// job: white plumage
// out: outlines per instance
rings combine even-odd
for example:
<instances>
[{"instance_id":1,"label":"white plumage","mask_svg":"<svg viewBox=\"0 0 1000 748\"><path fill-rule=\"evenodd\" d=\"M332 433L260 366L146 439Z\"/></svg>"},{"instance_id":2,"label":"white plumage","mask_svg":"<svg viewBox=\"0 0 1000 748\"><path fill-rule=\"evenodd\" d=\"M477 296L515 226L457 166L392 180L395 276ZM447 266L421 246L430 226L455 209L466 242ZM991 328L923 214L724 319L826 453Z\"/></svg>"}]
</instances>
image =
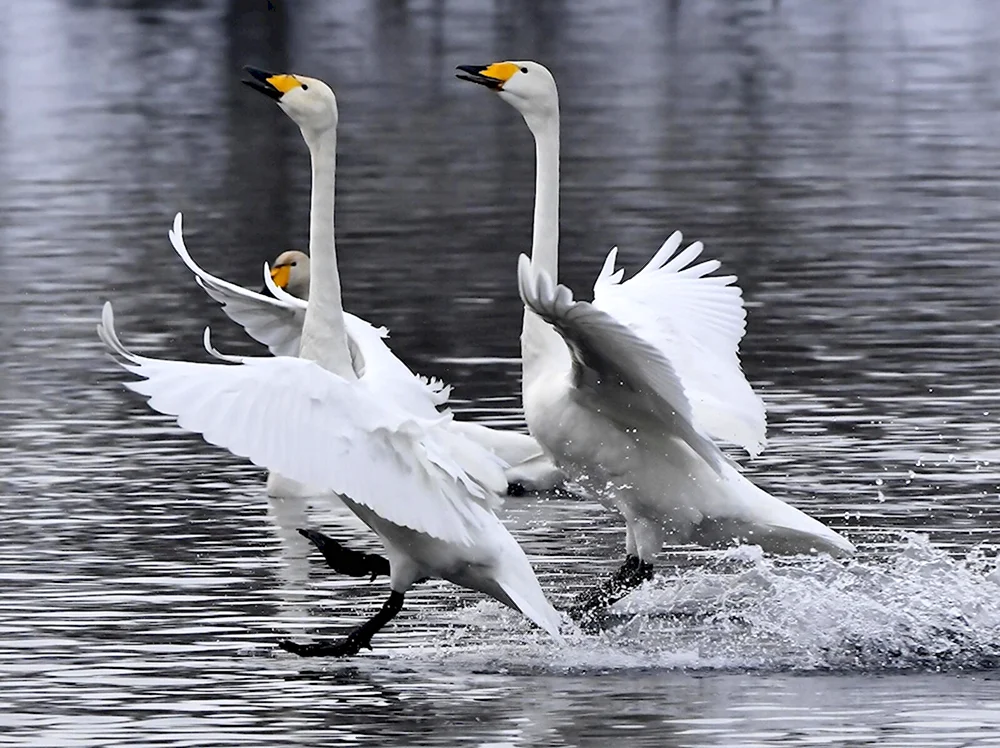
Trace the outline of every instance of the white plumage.
<instances>
[{"instance_id":1,"label":"white plumage","mask_svg":"<svg viewBox=\"0 0 1000 748\"><path fill-rule=\"evenodd\" d=\"M721 265L716 259L694 264L703 250L702 242L697 242L677 253L683 239L680 232L674 232L642 270L623 282L623 270L614 271L617 249L611 250L594 287L594 304L659 349L677 370L691 405L693 422L698 429L716 439L741 446L752 456L763 450L766 438L766 418L764 405L745 378L738 357L738 346L745 332L746 313L735 275L711 276Z\"/></svg>"},{"instance_id":2,"label":"white plumage","mask_svg":"<svg viewBox=\"0 0 1000 748\"><path fill-rule=\"evenodd\" d=\"M383 344L384 331L343 313L333 231L334 165L338 114L334 93L320 80L300 76L276 75L249 68L251 86L273 98L298 123L312 155L313 186L310 215L311 302L303 317L299 357L230 357L215 351L206 333L206 348L226 363L167 361L136 355L125 348L116 335L111 305L106 303L98 331L103 341L140 380L127 386L148 397L151 408L176 417L178 425L262 466L337 497L380 537L388 559L391 595L381 611L341 641L301 645L283 641L282 647L300 654L353 654L370 644L371 636L400 611L405 591L422 578L439 577L487 594L520 611L558 640L559 616L546 599L524 553L494 513L506 484L502 461L485 448L450 429L451 413L438 411L448 394L445 387L416 378ZM209 282L196 271L200 279L235 309L250 293L224 282ZM183 247L178 217L171 239L189 267L196 268ZM297 311L294 301L276 299L272 307ZM275 334L275 345L288 345L288 337ZM260 333L259 317L247 323Z\"/></svg>"},{"instance_id":3,"label":"white plumage","mask_svg":"<svg viewBox=\"0 0 1000 748\"><path fill-rule=\"evenodd\" d=\"M391 522L457 544L470 545L473 535L482 532L506 485L501 462L485 449L470 449L467 440L456 438L446 427L452 415L437 412L435 398L413 377L398 378L374 360L367 360L363 375L353 380L342 379L311 361L293 357L238 357L238 365L159 360L130 353L116 336L111 303L105 305L99 334L107 346L126 361L125 368L145 380L126 384L131 389L147 397L153 410L177 417L181 428L203 435L206 440L258 464L323 490L347 495Z\"/></svg>"},{"instance_id":4,"label":"white plumage","mask_svg":"<svg viewBox=\"0 0 1000 748\"><path fill-rule=\"evenodd\" d=\"M459 77L490 87L522 114L534 137L536 149L536 189L531 259L521 256L518 267L519 290L526 307L522 334L523 400L530 432L568 477L622 515L626 524L626 562L614 579L585 601L587 606L610 602L650 575L654 556L666 541L721 545L736 542L758 543L769 551L785 553L824 551L839 555L853 553L853 546L833 530L751 484L711 439L736 443L754 455L764 446L766 425L764 406L746 380L739 363L738 347L745 330L745 309L734 276L714 276L718 261L697 261L703 248L698 242L680 251L681 234L672 234L646 266L627 281L615 266L617 251L612 249L595 284L593 303L575 300L570 289L558 285L559 111L556 83L547 69L531 61L507 61L484 66L459 66Z\"/></svg>"},{"instance_id":5,"label":"white plumage","mask_svg":"<svg viewBox=\"0 0 1000 748\"><path fill-rule=\"evenodd\" d=\"M286 300L280 300L255 292L219 278L202 269L192 258L184 242L182 214L177 212L168 235L171 245L194 276L197 283L207 294L221 305L227 316L242 327L253 338L266 346L275 356L297 356L299 351L302 326L305 314L305 304L298 306Z\"/></svg>"},{"instance_id":6,"label":"white plumage","mask_svg":"<svg viewBox=\"0 0 1000 748\"><path fill-rule=\"evenodd\" d=\"M558 330L570 353L570 367L554 389L564 392L554 404L541 403L539 417L529 417L546 435L538 437L544 443L562 441L562 458L570 464L569 473L600 498L623 513L630 525L630 552L641 556L657 550L663 538L718 546L736 540L759 544L773 551L799 554L821 549L838 555L854 551L848 542L821 523L754 486L705 434L694 425L694 409L675 366L662 351L593 304L575 300L567 287L553 284L544 271L532 272L529 259L522 254L518 267L519 292L527 308Z\"/></svg>"},{"instance_id":7,"label":"white plumage","mask_svg":"<svg viewBox=\"0 0 1000 748\"><path fill-rule=\"evenodd\" d=\"M558 639L559 615L546 600L521 549L494 513L506 484L502 464L491 452L449 431L450 412L438 412L436 395L411 376L402 378L370 358L362 375L353 380L339 377L311 361L292 357L231 357L232 365L163 360L137 355L126 348L117 337L111 303L105 304L98 333L109 349L124 360L123 367L143 379L125 385L148 398L152 409L176 417L179 427L202 435L205 440L297 481L345 496L347 505L365 507L361 518L390 539L389 556L404 556L391 578L402 588L427 575L446 579L492 594L509 605L516 598L522 600L521 612ZM505 593L494 594L490 577ZM378 339L379 331L369 326L369 334Z\"/></svg>"},{"instance_id":8,"label":"white plumage","mask_svg":"<svg viewBox=\"0 0 1000 748\"><path fill-rule=\"evenodd\" d=\"M273 296L264 295L216 277L203 269L194 261L184 241L182 215L178 212L168 235L174 249L208 295L221 304L228 317L238 324L254 339L267 346L273 355L295 356L299 353L302 329L308 302L293 296L274 284L270 274L265 267L264 279ZM452 420L448 427L489 449L507 464L505 472L509 484L518 484L528 490L548 490L562 483L562 474L545 455L535 439L526 434L491 428L481 424ZM362 332L367 329L378 329L383 339L389 335L385 327L374 328L367 321L345 312L344 318L348 342L353 354L366 358L377 355L385 366L404 370L419 379L423 378L413 374L381 340L370 350L369 345L375 339ZM298 486L273 475L268 480L269 494L278 496L303 494L314 495L318 488Z\"/></svg>"}]
</instances>

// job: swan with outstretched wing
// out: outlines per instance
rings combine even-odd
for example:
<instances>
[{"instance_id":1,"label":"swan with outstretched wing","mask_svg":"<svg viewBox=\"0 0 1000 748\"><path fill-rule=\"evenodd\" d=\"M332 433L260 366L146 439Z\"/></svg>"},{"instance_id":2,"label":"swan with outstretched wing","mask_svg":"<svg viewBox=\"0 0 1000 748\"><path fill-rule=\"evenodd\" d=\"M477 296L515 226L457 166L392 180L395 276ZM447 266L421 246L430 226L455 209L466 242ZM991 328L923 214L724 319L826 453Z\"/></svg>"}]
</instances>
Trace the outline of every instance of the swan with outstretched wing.
<instances>
[{"instance_id":1,"label":"swan with outstretched wing","mask_svg":"<svg viewBox=\"0 0 1000 748\"><path fill-rule=\"evenodd\" d=\"M766 427L764 404L748 384L739 363L738 347L745 330L745 308L734 277L711 275L720 265L713 259L695 264L703 248L699 242L680 251L681 235L674 233L641 271L625 282L613 249L596 283L593 303L576 300L570 290L558 284L559 202L559 104L555 81L546 67L532 61L503 61L484 66L460 66L458 77L488 87L521 113L536 142L536 183L531 257L519 260L518 283L525 310L522 332L523 402L529 430L567 477L623 516L626 527L626 559L612 577L577 599L576 610L586 613L619 599L652 575L654 557L666 542L692 542L714 546L737 542L754 543L779 554L821 551L842 556L854 552L851 543L813 518L754 486L721 451L712 438L736 444L755 455L763 447Z\"/></svg>"},{"instance_id":2,"label":"swan with outstretched wing","mask_svg":"<svg viewBox=\"0 0 1000 748\"><path fill-rule=\"evenodd\" d=\"M311 154L313 188L310 213L310 303L303 316L298 357L235 357L217 353L206 335L206 348L226 360L217 364L161 360L133 354L117 338L111 306L106 303L98 333L123 366L141 379L128 386L147 397L151 408L175 417L181 427L273 471L327 493L334 494L381 538L386 557L346 552L345 573L389 573L391 594L380 611L341 640L322 640L308 644L281 641L282 648L301 655L349 655L371 646L371 637L401 611L405 593L419 579L438 577L486 594L519 611L559 640L559 616L543 594L524 552L493 512L506 485L502 461L487 449L449 428L451 412L439 410L447 391L417 379L383 346L383 331L344 315L334 238L334 169L338 115L335 94L320 80L294 75L275 75L249 67L250 86L272 98L299 126Z\"/></svg>"},{"instance_id":3,"label":"swan with outstretched wing","mask_svg":"<svg viewBox=\"0 0 1000 748\"><path fill-rule=\"evenodd\" d=\"M221 305L224 312L253 338L268 347L274 355L298 355L303 321L307 307L311 265L308 255L294 250L281 253L264 276L267 284L287 292L283 295L272 291L271 295L256 292L212 275L194 261L184 241L182 215L178 213L168 234L171 245L207 294ZM562 484L562 475L531 435L456 419L448 427L476 441L500 457L508 466L505 470L510 493L549 490ZM268 475L268 495L280 497L316 494L316 490L273 472ZM346 332L350 344L360 348L353 333L358 326L371 327L365 320L345 313ZM382 343L378 355L395 355Z\"/></svg>"}]
</instances>

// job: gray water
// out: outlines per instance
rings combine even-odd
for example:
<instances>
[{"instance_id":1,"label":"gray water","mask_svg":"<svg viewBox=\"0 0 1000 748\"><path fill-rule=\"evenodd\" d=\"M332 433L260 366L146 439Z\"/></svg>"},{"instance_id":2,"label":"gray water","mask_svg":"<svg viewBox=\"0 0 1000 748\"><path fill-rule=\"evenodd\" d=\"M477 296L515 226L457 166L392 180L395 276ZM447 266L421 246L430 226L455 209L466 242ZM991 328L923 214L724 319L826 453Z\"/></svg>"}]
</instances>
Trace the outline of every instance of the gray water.
<instances>
[{"instance_id":1,"label":"gray water","mask_svg":"<svg viewBox=\"0 0 1000 748\"><path fill-rule=\"evenodd\" d=\"M1000 469L998 352L1000 197L1000 6L991 0L741 0L280 2L37 0L5 8L0 56L0 349L4 350L0 407L0 745L331 745L1000 746ZM210 271L257 287L261 261L307 241L308 159L295 126L275 106L238 84L242 63L320 76L339 96L338 238L347 307L391 331L394 350L416 370L451 381L465 415L519 428L515 256L529 247L534 164L530 136L516 112L485 90L453 79L454 65L532 57L549 65L559 81L563 116L563 279L584 296L612 244L633 269L678 227L739 276L750 310L744 367L769 406L769 448L744 466L755 481L848 535L861 548L857 560L770 559L749 550L667 549L656 580L619 604L609 628L558 647L494 602L436 581L417 587L372 652L346 661L300 660L275 649L276 638L337 635L372 612L387 595L385 584L333 577L294 531L316 526L360 548L374 549L373 537L352 518L328 507L267 500L262 471L181 432L120 386L124 376L102 352L93 330L103 300L114 299L124 341L148 354L201 359L200 329L211 322L218 347L237 354L258 352L198 290L165 241L172 215L183 210L189 249ZM505 516L557 605L618 564L624 539L619 522L592 502L544 494L508 500Z\"/></svg>"}]
</instances>

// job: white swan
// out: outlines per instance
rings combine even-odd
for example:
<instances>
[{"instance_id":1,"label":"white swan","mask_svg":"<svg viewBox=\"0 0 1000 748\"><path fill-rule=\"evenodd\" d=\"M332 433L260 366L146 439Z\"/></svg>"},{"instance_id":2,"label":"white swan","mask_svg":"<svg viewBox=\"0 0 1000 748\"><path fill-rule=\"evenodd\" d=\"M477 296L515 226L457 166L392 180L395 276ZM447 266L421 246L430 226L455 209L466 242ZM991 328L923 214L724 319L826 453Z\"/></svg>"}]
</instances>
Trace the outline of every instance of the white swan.
<instances>
[{"instance_id":1,"label":"white swan","mask_svg":"<svg viewBox=\"0 0 1000 748\"><path fill-rule=\"evenodd\" d=\"M523 401L529 430L565 473L625 517L627 560L611 580L579 600L580 607L591 608L621 598L629 588L652 576L653 559L666 541L719 545L737 541L757 544L773 553L824 551L842 556L855 550L848 541L819 522L761 490L741 475L709 437L738 443L754 454L764 444L764 407L745 380L738 361L738 345L745 329L745 309L734 277L709 276L720 264L714 261L691 265L703 248L699 242L675 255L682 238L675 233L642 271L624 283L612 250L594 288L595 302L575 301L570 290L558 285L559 125L558 95L554 79L546 67L531 61L504 61L485 66L459 66L459 77L486 86L520 111L534 137L536 148L536 189L531 260L522 255L518 265L519 290L526 307L522 331Z\"/></svg>"},{"instance_id":2,"label":"white swan","mask_svg":"<svg viewBox=\"0 0 1000 748\"><path fill-rule=\"evenodd\" d=\"M279 255L270 266L269 274L274 284L288 293L300 299L308 300L310 274L310 261L308 255L298 250L287 250Z\"/></svg>"},{"instance_id":3,"label":"white swan","mask_svg":"<svg viewBox=\"0 0 1000 748\"><path fill-rule=\"evenodd\" d=\"M148 397L151 408L177 417L178 425L257 463L303 483L334 493L382 539L388 561L348 551L350 574L367 565L372 573L389 572L391 595L379 613L341 640L301 645L283 640L281 647L301 655L344 655L357 653L401 609L406 590L422 578L438 577L486 594L520 611L558 640L559 617L542 592L526 556L493 511L506 484L500 461L490 452L449 429L450 413L437 411L444 394L413 377L381 343L381 331L343 313L334 239L334 169L338 113L334 94L322 81L302 76L272 74L249 67L250 86L274 99L299 126L311 153L312 193L310 213L311 299L302 327L300 358L283 356L254 358L226 357L236 365L157 360L129 353L117 338L110 304L106 304L98 333L128 369L144 379L126 386ZM353 347L346 331L351 324Z\"/></svg>"},{"instance_id":4,"label":"white swan","mask_svg":"<svg viewBox=\"0 0 1000 748\"><path fill-rule=\"evenodd\" d=\"M181 216L177 213L169 238L174 249L195 277L197 283L214 299L221 304L226 314L256 340L269 348L274 355L297 356L305 312L311 272L309 256L296 250L288 250L277 257L269 272L270 278L275 285L297 298L267 296L223 280L207 272L196 263L185 245ZM509 493L550 490L562 484L562 473L545 454L534 438L528 435L504 429L496 429L472 422L453 420L448 428L474 440L491 451L507 464L505 470ZM271 471L267 481L267 494L273 497L301 497L314 495L317 491ZM365 321L347 314L347 334L356 346L352 330L355 319L363 326L369 326Z\"/></svg>"}]
</instances>

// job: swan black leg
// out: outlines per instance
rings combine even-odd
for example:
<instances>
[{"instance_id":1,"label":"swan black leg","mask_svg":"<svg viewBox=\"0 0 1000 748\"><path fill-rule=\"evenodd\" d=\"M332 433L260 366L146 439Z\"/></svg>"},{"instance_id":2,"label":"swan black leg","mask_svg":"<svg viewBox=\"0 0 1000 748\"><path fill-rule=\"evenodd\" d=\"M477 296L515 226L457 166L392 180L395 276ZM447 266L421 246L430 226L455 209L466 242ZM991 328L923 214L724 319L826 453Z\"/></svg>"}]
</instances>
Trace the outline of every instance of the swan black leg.
<instances>
[{"instance_id":1,"label":"swan black leg","mask_svg":"<svg viewBox=\"0 0 1000 748\"><path fill-rule=\"evenodd\" d=\"M390 572L390 565L386 558L377 554L371 554L349 549L334 539L318 531L299 528L298 532L314 544L323 555L328 565L339 573L356 577L370 576L370 581L381 575L388 576Z\"/></svg>"},{"instance_id":2,"label":"swan black leg","mask_svg":"<svg viewBox=\"0 0 1000 748\"><path fill-rule=\"evenodd\" d=\"M326 656L341 657L355 655L363 648L372 649L371 638L399 613L403 606L404 594L393 590L388 599L377 613L342 639L336 640L320 640L307 644L298 644L289 640L279 640L278 644L281 649L302 656Z\"/></svg>"},{"instance_id":3,"label":"swan black leg","mask_svg":"<svg viewBox=\"0 0 1000 748\"><path fill-rule=\"evenodd\" d=\"M627 555L623 564L607 579L595 587L581 593L566 611L576 620L591 618L596 611L612 604L623 598L634 589L653 577L653 564L641 561L638 556Z\"/></svg>"}]
</instances>

